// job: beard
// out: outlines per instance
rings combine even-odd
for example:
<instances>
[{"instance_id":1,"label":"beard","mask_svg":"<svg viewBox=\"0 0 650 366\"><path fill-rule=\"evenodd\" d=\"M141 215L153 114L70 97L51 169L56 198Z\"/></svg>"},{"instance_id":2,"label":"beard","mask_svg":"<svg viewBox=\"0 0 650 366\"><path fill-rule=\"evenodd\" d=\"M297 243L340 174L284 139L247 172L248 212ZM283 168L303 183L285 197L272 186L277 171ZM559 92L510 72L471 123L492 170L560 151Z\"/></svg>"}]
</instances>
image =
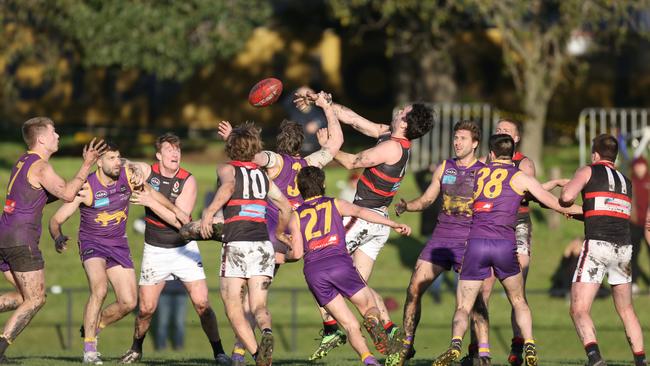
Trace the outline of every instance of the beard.
<instances>
[{"instance_id":1,"label":"beard","mask_svg":"<svg viewBox=\"0 0 650 366\"><path fill-rule=\"evenodd\" d=\"M120 169L111 170L109 167L108 169L103 167L102 166L102 170L103 174L114 180L115 180L119 179L120 173Z\"/></svg>"}]
</instances>

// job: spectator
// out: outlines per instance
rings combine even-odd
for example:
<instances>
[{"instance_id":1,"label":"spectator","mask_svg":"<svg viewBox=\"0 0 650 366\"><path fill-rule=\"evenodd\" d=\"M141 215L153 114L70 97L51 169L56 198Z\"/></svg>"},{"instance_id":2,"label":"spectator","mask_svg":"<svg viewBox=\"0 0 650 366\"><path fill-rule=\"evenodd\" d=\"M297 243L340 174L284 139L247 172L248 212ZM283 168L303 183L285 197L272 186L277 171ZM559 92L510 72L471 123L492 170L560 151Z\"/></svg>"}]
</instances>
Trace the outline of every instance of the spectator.
<instances>
[{"instance_id":1,"label":"spectator","mask_svg":"<svg viewBox=\"0 0 650 366\"><path fill-rule=\"evenodd\" d=\"M187 310L187 296L185 288L180 280L175 279L167 281L162 291L157 308L152 321L152 325L154 329L153 335L154 341L154 348L158 351L166 349L168 339L170 338L173 350L181 350L184 348L185 326L185 321Z\"/></svg>"}]
</instances>

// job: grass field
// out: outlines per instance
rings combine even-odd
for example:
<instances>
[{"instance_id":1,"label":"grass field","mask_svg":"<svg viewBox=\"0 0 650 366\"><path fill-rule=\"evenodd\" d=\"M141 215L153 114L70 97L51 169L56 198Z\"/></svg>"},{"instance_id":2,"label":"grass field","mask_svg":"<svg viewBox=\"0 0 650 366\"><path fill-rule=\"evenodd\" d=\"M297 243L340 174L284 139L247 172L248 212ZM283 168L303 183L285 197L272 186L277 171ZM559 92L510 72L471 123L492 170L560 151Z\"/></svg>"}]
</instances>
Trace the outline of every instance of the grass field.
<instances>
[{"instance_id":1,"label":"grass field","mask_svg":"<svg viewBox=\"0 0 650 366\"><path fill-rule=\"evenodd\" d=\"M68 297L64 294L49 294L47 304L9 350L7 356L28 365L66 365L80 362L82 344L77 331L81 322L83 307L87 296L85 276L74 244L64 255L57 254L45 228L40 247L46 259L46 286L60 285L64 288L78 288L82 291L71 293L72 305L73 335L71 348L65 349L67 330L66 326ZM533 257L529 279L529 299L533 313L535 333L543 366L581 364L584 354L568 314L568 301L550 297L545 293L550 285L550 278L568 241L582 233L581 223L562 219L559 228L548 229L548 214L535 207L533 217L535 221ZM302 275L302 263L284 265L275 281L269 299L276 338L275 365L295 365L310 364L306 360L318 343L319 317ZM379 258L370 285L379 289L384 297L393 297L400 306L390 315L400 324L405 289L414 263L426 239L416 235L410 238L392 237ZM430 295L423 300L423 315L415 345L418 353L411 365L426 365L448 345L454 301L452 293L444 293L441 303L435 303ZM193 310L189 309L185 350L178 352L153 352L152 342L146 341L144 350L147 364L197 365L211 363L211 350ZM621 324L609 299L596 301L593 311L602 351L608 360L621 360L619 364L630 364L631 357ZM499 289L490 303L492 356L497 364L505 361L511 336L509 321L510 307ZM101 333L99 348L107 360L114 360L131 345L134 316L129 316ZM204 193L215 186L214 165L187 162L184 166L198 178L200 193L194 216L198 218ZM573 148L547 148L545 166L561 165L564 175L571 174L577 165L577 150ZM200 244L209 287L217 288L220 246L211 241ZM0 147L0 185L7 181L9 169L22 151L20 144L2 143ZM225 347L229 349L232 344L232 333L225 318L218 293L212 290L210 297L218 316ZM320 364L343 365L360 364L351 347L346 345L325 359ZM63 176L72 177L79 165L80 159L54 156L52 163ZM644 295L636 298L635 302L643 327L650 325L650 297ZM142 253L142 236L134 232L129 225L130 242L137 272ZM398 196L409 199L419 194L412 177L408 175ZM335 187L335 181L346 177L344 170L332 168L327 170L329 187ZM78 215L74 215L64 226L64 232L74 238L78 227ZM415 233L419 232L419 215L407 214L400 219L412 225ZM55 203L45 208L44 224L61 204ZM142 207L132 206L129 224L143 212ZM648 271L648 256L642 253L641 259L644 269ZM5 313L0 318L3 322L8 317ZM329 194L337 194L336 189L331 189Z\"/></svg>"}]
</instances>

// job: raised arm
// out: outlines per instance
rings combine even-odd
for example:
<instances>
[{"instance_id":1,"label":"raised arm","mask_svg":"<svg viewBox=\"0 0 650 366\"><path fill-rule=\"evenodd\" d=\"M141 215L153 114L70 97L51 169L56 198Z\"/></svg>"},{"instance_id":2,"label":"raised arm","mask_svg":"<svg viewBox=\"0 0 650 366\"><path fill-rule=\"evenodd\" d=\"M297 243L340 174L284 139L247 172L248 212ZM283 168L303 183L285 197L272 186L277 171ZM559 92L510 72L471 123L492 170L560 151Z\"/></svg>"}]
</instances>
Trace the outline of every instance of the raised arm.
<instances>
[{"instance_id":1,"label":"raised arm","mask_svg":"<svg viewBox=\"0 0 650 366\"><path fill-rule=\"evenodd\" d=\"M235 188L235 171L233 165L223 164L218 167L217 173L220 184L210 205L203 210L201 221L201 236L206 239L212 236L213 227L212 226L215 214L221 209L232 196Z\"/></svg>"},{"instance_id":2,"label":"raised arm","mask_svg":"<svg viewBox=\"0 0 650 366\"><path fill-rule=\"evenodd\" d=\"M67 182L56 173L50 163L46 161L37 162L29 173L28 178L29 182L34 186L41 186L52 195L66 202L72 202L84 183L92 167L100 156L104 151L106 147L102 139L97 144L94 138L89 145L84 146L83 153L83 161L82 165L73 179Z\"/></svg>"},{"instance_id":3,"label":"raised arm","mask_svg":"<svg viewBox=\"0 0 650 366\"><path fill-rule=\"evenodd\" d=\"M386 133L390 132L390 126L385 124L381 124L373 122L361 116L345 106L338 104L333 104L333 109L340 122L350 125L356 130L370 137L377 138Z\"/></svg>"},{"instance_id":4,"label":"raised arm","mask_svg":"<svg viewBox=\"0 0 650 366\"><path fill-rule=\"evenodd\" d=\"M351 216L360 218L366 221L389 226L402 235L410 235L412 229L407 225L398 223L371 210L366 209L343 200L335 199L336 206L342 216Z\"/></svg>"},{"instance_id":5,"label":"raised arm","mask_svg":"<svg viewBox=\"0 0 650 366\"><path fill-rule=\"evenodd\" d=\"M309 155L305 159L309 165L321 168L329 163L339 151L343 143L344 138L341 126L332 106L330 98L327 98L325 92L320 92L315 102L317 106L322 108L327 119L327 140L322 144L319 137L319 142L321 145L321 149Z\"/></svg>"},{"instance_id":6,"label":"raised arm","mask_svg":"<svg viewBox=\"0 0 650 366\"><path fill-rule=\"evenodd\" d=\"M269 190L268 197L279 210L278 224L276 228L276 237L278 233L284 233L287 227L292 211L291 206L288 200L282 193L278 187L270 180Z\"/></svg>"},{"instance_id":7,"label":"raised arm","mask_svg":"<svg viewBox=\"0 0 650 366\"><path fill-rule=\"evenodd\" d=\"M569 206L574 203L580 193L585 186L588 182L591 177L591 166L585 166L578 169L570 181L563 187L562 192L560 198L560 203L563 206Z\"/></svg>"},{"instance_id":8,"label":"raised arm","mask_svg":"<svg viewBox=\"0 0 650 366\"><path fill-rule=\"evenodd\" d=\"M349 170L359 168L366 168L375 166L384 163L393 164L401 158L401 149L398 143L391 141L383 141L374 147L363 151L357 154L352 154L341 151L335 155L335 160Z\"/></svg>"},{"instance_id":9,"label":"raised arm","mask_svg":"<svg viewBox=\"0 0 650 366\"><path fill-rule=\"evenodd\" d=\"M566 214L577 215L582 214L582 208L576 205L573 205L569 207L565 207L561 206L558 198L546 190L544 188L534 177L529 176L522 172L515 175L512 180L513 188L516 188L520 190L527 191L532 195L540 202L550 208L561 213Z\"/></svg>"},{"instance_id":10,"label":"raised arm","mask_svg":"<svg viewBox=\"0 0 650 366\"><path fill-rule=\"evenodd\" d=\"M431 205L437 198L440 192L441 185L440 185L442 174L445 168L445 162L437 167L434 173L430 184L422 196L408 202L401 198L399 202L395 204L395 209L397 216L401 215L405 211L411 212L416 211L422 211Z\"/></svg>"}]
</instances>

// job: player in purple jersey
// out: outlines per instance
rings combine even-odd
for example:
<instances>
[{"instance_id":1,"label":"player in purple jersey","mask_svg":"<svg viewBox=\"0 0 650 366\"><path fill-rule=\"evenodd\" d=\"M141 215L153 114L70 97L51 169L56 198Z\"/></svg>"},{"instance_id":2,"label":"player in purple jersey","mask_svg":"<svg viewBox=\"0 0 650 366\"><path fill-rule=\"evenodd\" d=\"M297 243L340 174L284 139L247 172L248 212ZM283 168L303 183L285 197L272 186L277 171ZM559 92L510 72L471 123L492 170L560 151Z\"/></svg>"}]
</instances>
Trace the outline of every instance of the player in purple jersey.
<instances>
[{"instance_id":1,"label":"player in purple jersey","mask_svg":"<svg viewBox=\"0 0 650 366\"><path fill-rule=\"evenodd\" d=\"M0 340L0 361L5 359L4 354L9 344L13 342L45 303L45 291L44 262L38 246L41 234L42 211L46 203L51 202L51 198L57 198L69 202L73 200L81 188L92 167L105 148L103 141L96 143L95 138L83 150L83 164L72 180L67 182L56 173L48 160L58 149L59 136L55 131L54 122L46 117L35 117L25 122L22 127L23 138L29 150L19 158L12 170L7 188L4 208L0 221L0 267L5 277L17 290L0 296L0 312L15 310L6 322Z\"/></svg>"},{"instance_id":2,"label":"player in purple jersey","mask_svg":"<svg viewBox=\"0 0 650 366\"><path fill-rule=\"evenodd\" d=\"M414 355L413 343L421 312L421 298L425 291L442 272L452 270L459 272L462 264L464 250L472 219L473 190L476 173L486 165L477 160L475 153L480 141L480 128L474 121L460 121L455 124L453 143L456 158L446 160L436 168L430 185L420 198L407 202L402 199L394 206L398 216L404 212L420 211L431 205L441 193L443 197L442 210L438 217L438 223L430 239L420 254L410 281L405 302L403 322L405 337L402 360L411 359ZM475 327L488 328L487 310L479 296L473 310L477 315L474 320ZM489 364L489 348L486 329L482 329L477 333L486 337L479 339L481 353L481 365Z\"/></svg>"},{"instance_id":3,"label":"player in purple jersey","mask_svg":"<svg viewBox=\"0 0 650 366\"><path fill-rule=\"evenodd\" d=\"M475 182L472 222L464 255L457 292L457 305L452 324L452 339L449 349L433 361L433 366L443 366L450 365L460 356L462 339L468 326L469 313L478 297L483 281L491 275L493 271L504 287L507 296L515 312L516 319L524 337L524 361L527 366L537 365L537 355L533 337L531 313L524 295L521 269L516 256L515 226L517 213L522 197L528 192L550 208L565 214L581 214L581 208L575 205L569 208L562 208L559 204L558 199L546 190L536 179L525 174L515 167L512 161L515 146L514 141L508 134L491 135L489 142L490 163L478 172Z\"/></svg>"},{"instance_id":4,"label":"player in purple jersey","mask_svg":"<svg viewBox=\"0 0 650 366\"><path fill-rule=\"evenodd\" d=\"M182 150L180 138L172 133L165 133L157 138L155 144L157 162L151 165L133 162L123 162L139 180L144 182L143 191L134 191L130 202L145 206L145 218L146 226L138 293L139 305L131 348L121 357L120 363L135 363L142 359L142 346L163 289L167 280L178 279L182 281L200 321L202 329L211 345L216 365L230 365L230 358L225 354L219 333L217 319L210 303L207 284L201 254L196 241L188 241L182 238L179 232L182 225L190 221L190 215L194 208L197 194L196 178L188 171L181 167Z\"/></svg>"},{"instance_id":5,"label":"player in purple jersey","mask_svg":"<svg viewBox=\"0 0 650 366\"><path fill-rule=\"evenodd\" d=\"M304 275L309 288L319 305L323 307L342 324L349 337L351 345L358 354L365 365L380 365L370 352L364 339L358 322L345 303L344 298L349 299L364 318L364 326L374 341L383 343L384 347L390 349L386 365L393 365L402 345L396 341L389 345L388 337L382 325L373 294L355 268L346 248L345 233L341 215L360 217L371 222L379 223L391 227L403 235L410 235L410 228L406 225L397 223L379 214L344 201L323 196L325 191L325 174L321 169L314 167L306 167L298 175L298 187L305 200L296 210L290 222L291 239L284 239L290 246L289 259L297 260L304 256Z\"/></svg>"},{"instance_id":6,"label":"player in purple jersey","mask_svg":"<svg viewBox=\"0 0 650 366\"><path fill-rule=\"evenodd\" d=\"M97 161L98 169L87 177L87 188L83 195L77 196L72 202L63 204L49 221L49 231L56 244L57 252L62 253L66 248L67 237L61 232L61 226L79 207L81 219L79 227L79 254L88 279L90 294L84 310L84 348L83 363L102 364L97 348L97 333L107 326L123 318L135 308L137 301L135 273L126 233L126 227L129 209L129 199L134 188L129 178L130 174L126 168L122 167L120 153L116 145L107 142L106 152ZM109 281L113 288L116 300L102 310L102 306L107 294Z\"/></svg>"},{"instance_id":7,"label":"player in purple jersey","mask_svg":"<svg viewBox=\"0 0 650 366\"><path fill-rule=\"evenodd\" d=\"M395 114L390 124L380 124L369 121L342 105L334 104L336 115L340 122L348 124L365 135L379 139L377 145L357 154L351 154L340 151L334 158L347 169L365 168L358 183L354 203L388 217L388 207L397 191L405 174L410 152L410 143L430 131L434 122L433 112L423 104L415 103L404 107ZM362 219L346 218L346 243L354 263L364 280L369 281L376 258L388 239L390 229L386 226L369 223ZM382 298L372 289L374 295L387 331L393 337L400 331L392 322ZM310 102L306 95L297 94L296 104L299 108ZM325 325L323 335L328 334L327 324L331 319L321 307L321 314ZM325 350L318 357L324 357L329 349L321 346L327 341L324 336L319 349ZM335 338L326 342L335 346L342 343Z\"/></svg>"},{"instance_id":8,"label":"player in purple jersey","mask_svg":"<svg viewBox=\"0 0 650 366\"><path fill-rule=\"evenodd\" d=\"M602 134L593 139L592 150L592 164L578 169L572 179L562 190L561 201L563 205L572 204L581 193L583 202L585 238L571 288L571 303L570 314L588 358L587 366L606 366L597 343L595 327L590 314L591 306L606 273L611 287L612 295L616 310L623 323L628 342L634 357L635 366L647 366L642 329L632 303L631 269L630 264L632 252L629 224L631 209L632 185L630 180L614 167L618 151L618 143L616 138L607 134Z\"/></svg>"},{"instance_id":9,"label":"player in purple jersey","mask_svg":"<svg viewBox=\"0 0 650 366\"><path fill-rule=\"evenodd\" d=\"M261 151L262 145L258 129L250 123L234 129L227 140L225 150L231 162L217 166L219 185L213 201L203 212L201 222L201 233L204 238L211 238L215 216L222 208L224 217L222 259L220 276L221 288L221 296L229 320L237 338L254 357L258 366L268 366L272 363L273 343L273 336L271 328L271 315L267 307L267 294L274 274L275 260L273 245L269 240L266 224L266 215L267 199L272 201L278 208L280 212L276 234L284 232L290 217L291 207L288 200L276 186L252 159ZM263 332L258 346L253 328L246 318L242 302L247 291L249 305L258 326Z\"/></svg>"}]
</instances>

